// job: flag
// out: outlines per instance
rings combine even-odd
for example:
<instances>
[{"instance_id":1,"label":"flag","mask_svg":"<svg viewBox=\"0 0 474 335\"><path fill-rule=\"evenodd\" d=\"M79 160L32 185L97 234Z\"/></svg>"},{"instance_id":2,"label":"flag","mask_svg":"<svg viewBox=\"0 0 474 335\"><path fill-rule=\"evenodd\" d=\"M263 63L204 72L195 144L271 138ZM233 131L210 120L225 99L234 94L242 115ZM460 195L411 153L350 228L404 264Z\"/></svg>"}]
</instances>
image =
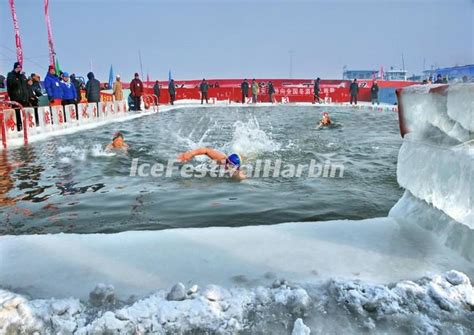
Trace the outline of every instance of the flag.
<instances>
[{"instance_id":1,"label":"flag","mask_svg":"<svg viewBox=\"0 0 474 335\"><path fill-rule=\"evenodd\" d=\"M173 80L172 79L171 69L170 71L169 69L169 81Z\"/></svg>"},{"instance_id":2,"label":"flag","mask_svg":"<svg viewBox=\"0 0 474 335\"><path fill-rule=\"evenodd\" d=\"M55 65L55 55L53 37L52 33L51 24L49 16L49 0L44 0L44 10L46 23L48 36L48 41L49 51L50 63L51 65Z\"/></svg>"},{"instance_id":3,"label":"flag","mask_svg":"<svg viewBox=\"0 0 474 335\"><path fill-rule=\"evenodd\" d=\"M19 29L19 25L17 19L16 12L14 4L14 0L9 0L11 10L14 28L15 34L16 49L17 57L17 61L21 64L23 65L23 53L20 36Z\"/></svg>"},{"instance_id":4,"label":"flag","mask_svg":"<svg viewBox=\"0 0 474 335\"><path fill-rule=\"evenodd\" d=\"M59 75L61 71L61 68L60 67L58 58L56 56L55 63L55 67L56 75L60 76Z\"/></svg>"},{"instance_id":5,"label":"flag","mask_svg":"<svg viewBox=\"0 0 474 335\"><path fill-rule=\"evenodd\" d=\"M108 85L109 83L109 88L112 88L113 87L114 75L113 67L111 64L109 74L109 78Z\"/></svg>"}]
</instances>

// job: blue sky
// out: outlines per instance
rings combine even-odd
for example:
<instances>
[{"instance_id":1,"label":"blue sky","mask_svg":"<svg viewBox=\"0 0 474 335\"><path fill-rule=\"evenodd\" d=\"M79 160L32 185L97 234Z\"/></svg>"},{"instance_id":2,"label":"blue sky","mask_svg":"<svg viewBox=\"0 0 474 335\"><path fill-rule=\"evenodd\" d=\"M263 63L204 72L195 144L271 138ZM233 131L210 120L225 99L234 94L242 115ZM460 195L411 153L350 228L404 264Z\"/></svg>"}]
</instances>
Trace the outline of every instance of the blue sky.
<instances>
[{"instance_id":1,"label":"blue sky","mask_svg":"<svg viewBox=\"0 0 474 335\"><path fill-rule=\"evenodd\" d=\"M447 66L474 63L474 0L431 1L427 0L395 1L383 0L283 1L177 0L173 1L147 0L126 1L122 0L50 0L50 14L57 55L64 70L84 75L89 71L91 60L93 69L99 79L107 81L110 64L125 79L130 79L134 72L140 72L138 51L141 50L144 72L155 78L166 79L171 68L176 79L243 77L289 77L290 50L293 51L293 78L341 78L343 65L353 69L376 69L402 66L402 52L408 73L418 73L432 65ZM42 0L15 0L25 57L24 69L27 73L38 72L44 76L48 63L47 35ZM13 26L8 0L0 0L0 74L10 71L15 60Z\"/></svg>"}]
</instances>

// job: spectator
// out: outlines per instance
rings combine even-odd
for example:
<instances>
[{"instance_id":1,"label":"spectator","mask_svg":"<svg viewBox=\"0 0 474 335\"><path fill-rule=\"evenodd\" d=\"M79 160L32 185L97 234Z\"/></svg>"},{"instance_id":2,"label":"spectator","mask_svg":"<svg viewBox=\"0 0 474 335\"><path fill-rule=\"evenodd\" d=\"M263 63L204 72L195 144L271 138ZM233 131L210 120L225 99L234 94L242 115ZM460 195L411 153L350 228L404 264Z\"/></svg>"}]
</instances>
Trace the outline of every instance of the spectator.
<instances>
[{"instance_id":1,"label":"spectator","mask_svg":"<svg viewBox=\"0 0 474 335\"><path fill-rule=\"evenodd\" d=\"M123 92L122 85L120 77L120 75L118 75L116 76L116 80L113 84L113 94L115 101L119 101L123 100Z\"/></svg>"},{"instance_id":2,"label":"spectator","mask_svg":"<svg viewBox=\"0 0 474 335\"><path fill-rule=\"evenodd\" d=\"M29 77L27 80L27 94L28 102L27 106L32 107L34 108L35 122L36 125L39 125L38 104L38 97L35 92L33 77Z\"/></svg>"},{"instance_id":3,"label":"spectator","mask_svg":"<svg viewBox=\"0 0 474 335\"><path fill-rule=\"evenodd\" d=\"M63 106L71 104L75 104L77 100L77 92L75 87L70 80L69 74L67 72L63 72L63 81L61 82L62 96L62 102Z\"/></svg>"},{"instance_id":4,"label":"spectator","mask_svg":"<svg viewBox=\"0 0 474 335\"><path fill-rule=\"evenodd\" d=\"M43 89L42 89L40 76L34 73L31 74L31 75L33 90L36 96L36 97L40 98L39 97L43 96Z\"/></svg>"},{"instance_id":5,"label":"spectator","mask_svg":"<svg viewBox=\"0 0 474 335\"><path fill-rule=\"evenodd\" d=\"M242 99L242 104L244 104L246 100L247 97L248 99L249 84L247 80L248 79L243 79L245 80L241 83Z\"/></svg>"},{"instance_id":6,"label":"spectator","mask_svg":"<svg viewBox=\"0 0 474 335\"><path fill-rule=\"evenodd\" d=\"M258 83L253 78L251 87L252 91L252 103L256 104L257 103L259 88Z\"/></svg>"},{"instance_id":7,"label":"spectator","mask_svg":"<svg viewBox=\"0 0 474 335\"><path fill-rule=\"evenodd\" d=\"M353 101L357 106L357 98L359 91L359 87L357 81L357 79L354 79L354 80L351 84L349 89L351 98L350 99L350 104L352 105Z\"/></svg>"},{"instance_id":8,"label":"spectator","mask_svg":"<svg viewBox=\"0 0 474 335\"><path fill-rule=\"evenodd\" d=\"M171 79L168 86L168 90L170 97L170 104L173 105L174 105L174 103L176 95L176 89L174 81L174 79Z\"/></svg>"},{"instance_id":9,"label":"spectator","mask_svg":"<svg viewBox=\"0 0 474 335\"><path fill-rule=\"evenodd\" d=\"M77 108L77 104L81 103L82 99L82 96L81 91L82 85L81 81L77 79L74 73L70 75L70 80L74 87L76 91L76 106ZM78 116L78 113L77 114Z\"/></svg>"},{"instance_id":10,"label":"spectator","mask_svg":"<svg viewBox=\"0 0 474 335\"><path fill-rule=\"evenodd\" d=\"M159 105L159 100L161 92L160 89L160 85L158 80L157 79L153 87L153 89L154 95L156 96L155 100L156 98L156 105Z\"/></svg>"},{"instance_id":11,"label":"spectator","mask_svg":"<svg viewBox=\"0 0 474 335\"><path fill-rule=\"evenodd\" d=\"M373 106L375 101L376 103L377 101L377 105L379 105L379 100L378 96L379 88L377 83L378 82L374 80L372 85L371 88L371 102Z\"/></svg>"},{"instance_id":12,"label":"spectator","mask_svg":"<svg viewBox=\"0 0 474 335\"><path fill-rule=\"evenodd\" d=\"M322 103L322 101L320 97L320 79L319 77L315 80L314 85L314 97L313 104L317 101L318 103Z\"/></svg>"},{"instance_id":13,"label":"spectator","mask_svg":"<svg viewBox=\"0 0 474 335\"><path fill-rule=\"evenodd\" d=\"M462 82L465 83L469 82L468 81L468 78L465 74L462 78Z\"/></svg>"},{"instance_id":14,"label":"spectator","mask_svg":"<svg viewBox=\"0 0 474 335\"><path fill-rule=\"evenodd\" d=\"M274 103L274 100L273 95L275 92L275 90L272 82L270 82L272 81L268 82L268 90L269 98L269 102Z\"/></svg>"},{"instance_id":15,"label":"spectator","mask_svg":"<svg viewBox=\"0 0 474 335\"><path fill-rule=\"evenodd\" d=\"M86 85L86 98L89 103L96 103L100 102L100 83L95 77L92 71L87 74L88 80L88 81Z\"/></svg>"},{"instance_id":16,"label":"spectator","mask_svg":"<svg viewBox=\"0 0 474 335\"><path fill-rule=\"evenodd\" d=\"M36 125L39 125L38 107L39 105L39 98L43 96L43 90L41 86L41 82L40 76L34 73L31 74L32 84L32 88L33 92L36 97L36 101L32 101L32 107L34 107L35 119Z\"/></svg>"},{"instance_id":17,"label":"spectator","mask_svg":"<svg viewBox=\"0 0 474 335\"><path fill-rule=\"evenodd\" d=\"M140 74L136 73L134 75L134 79L131 81L130 86L131 95L134 102L134 110L137 111L141 111L141 97L143 94L143 84L141 80L139 79L139 75Z\"/></svg>"},{"instance_id":18,"label":"spectator","mask_svg":"<svg viewBox=\"0 0 474 335\"><path fill-rule=\"evenodd\" d=\"M44 85L48 96L48 100L49 100L51 106L60 105L61 105L62 93L62 92L59 79L56 74L55 69L53 65L50 65L46 76L44 81Z\"/></svg>"},{"instance_id":19,"label":"spectator","mask_svg":"<svg viewBox=\"0 0 474 335\"><path fill-rule=\"evenodd\" d=\"M440 73L439 75L438 73L437 78L435 82L435 84L443 84L444 82Z\"/></svg>"},{"instance_id":20,"label":"spectator","mask_svg":"<svg viewBox=\"0 0 474 335\"><path fill-rule=\"evenodd\" d=\"M208 104L208 92L209 86L205 79L203 79L200 85L201 100L201 104L203 104L204 99L206 100L206 104Z\"/></svg>"},{"instance_id":21,"label":"spectator","mask_svg":"<svg viewBox=\"0 0 474 335\"><path fill-rule=\"evenodd\" d=\"M11 101L15 101L23 106L28 106L27 80L22 71L22 66L19 62L15 62L13 70L7 75L7 89L8 95ZM20 108L15 108L15 111L17 123L17 130L20 131L22 130L22 125L21 112Z\"/></svg>"},{"instance_id":22,"label":"spectator","mask_svg":"<svg viewBox=\"0 0 474 335\"><path fill-rule=\"evenodd\" d=\"M0 75L0 89L5 89L5 80L6 78L2 75Z\"/></svg>"}]
</instances>

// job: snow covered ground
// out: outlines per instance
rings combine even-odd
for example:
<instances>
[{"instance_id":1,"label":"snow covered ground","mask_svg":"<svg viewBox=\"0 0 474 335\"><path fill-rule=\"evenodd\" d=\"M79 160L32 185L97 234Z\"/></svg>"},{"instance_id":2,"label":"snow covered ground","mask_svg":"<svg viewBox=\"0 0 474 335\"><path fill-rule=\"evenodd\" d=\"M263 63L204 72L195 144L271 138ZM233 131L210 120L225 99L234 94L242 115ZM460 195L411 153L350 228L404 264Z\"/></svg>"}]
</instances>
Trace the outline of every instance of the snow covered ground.
<instances>
[{"instance_id":1,"label":"snow covered ground","mask_svg":"<svg viewBox=\"0 0 474 335\"><path fill-rule=\"evenodd\" d=\"M387 217L355 221L346 220L228 228L178 229L164 231L82 235L0 236L0 334L32 333L49 334L204 334L342 334L353 333L438 334L470 334L474 326L474 293L470 278L474 278L474 238L472 222L472 180L471 119L460 112L473 100L472 84L453 91L458 102L447 96L429 94L425 87L406 89L403 108L411 130L402 147L397 172L399 183L408 190Z\"/></svg>"}]
</instances>

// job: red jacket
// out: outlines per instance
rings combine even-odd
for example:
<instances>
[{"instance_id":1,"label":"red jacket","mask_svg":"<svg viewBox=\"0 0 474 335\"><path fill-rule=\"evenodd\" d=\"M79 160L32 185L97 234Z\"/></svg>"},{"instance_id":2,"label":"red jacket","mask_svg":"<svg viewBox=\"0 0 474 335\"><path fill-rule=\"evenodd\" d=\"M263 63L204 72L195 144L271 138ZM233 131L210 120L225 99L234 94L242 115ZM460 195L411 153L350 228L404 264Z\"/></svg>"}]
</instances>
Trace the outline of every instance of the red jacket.
<instances>
[{"instance_id":1,"label":"red jacket","mask_svg":"<svg viewBox=\"0 0 474 335\"><path fill-rule=\"evenodd\" d=\"M134 96L142 96L143 94L143 84L141 80L139 79L133 79L130 84L131 95Z\"/></svg>"}]
</instances>

